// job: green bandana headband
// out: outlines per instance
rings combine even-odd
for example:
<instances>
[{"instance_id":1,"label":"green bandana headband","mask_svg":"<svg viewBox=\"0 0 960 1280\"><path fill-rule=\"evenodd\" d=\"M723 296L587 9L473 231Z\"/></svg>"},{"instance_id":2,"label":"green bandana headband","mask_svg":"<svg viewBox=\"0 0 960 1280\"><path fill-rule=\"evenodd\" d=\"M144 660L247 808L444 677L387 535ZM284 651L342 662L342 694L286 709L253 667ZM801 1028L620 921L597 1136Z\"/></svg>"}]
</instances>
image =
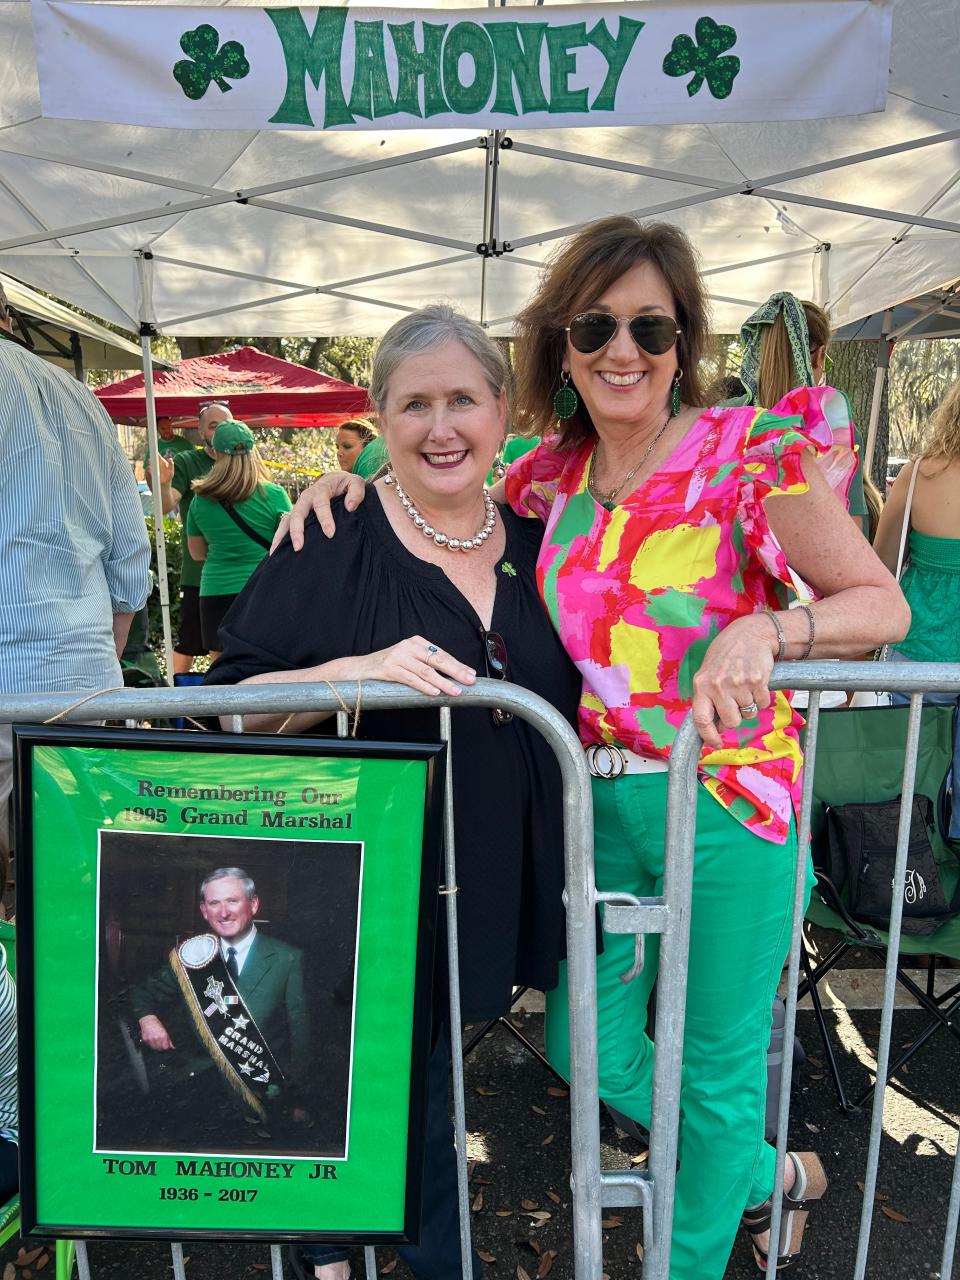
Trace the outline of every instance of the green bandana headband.
<instances>
[{"instance_id":1,"label":"green bandana headband","mask_svg":"<svg viewBox=\"0 0 960 1280\"><path fill-rule=\"evenodd\" d=\"M800 301L789 292L780 292L772 295L745 321L740 331L742 349L741 380L747 389L748 397L745 403L754 404L757 394L761 341L763 326L773 324L782 312L785 323L794 364L798 375L797 385L815 386L810 353L808 325L804 309Z\"/></svg>"}]
</instances>

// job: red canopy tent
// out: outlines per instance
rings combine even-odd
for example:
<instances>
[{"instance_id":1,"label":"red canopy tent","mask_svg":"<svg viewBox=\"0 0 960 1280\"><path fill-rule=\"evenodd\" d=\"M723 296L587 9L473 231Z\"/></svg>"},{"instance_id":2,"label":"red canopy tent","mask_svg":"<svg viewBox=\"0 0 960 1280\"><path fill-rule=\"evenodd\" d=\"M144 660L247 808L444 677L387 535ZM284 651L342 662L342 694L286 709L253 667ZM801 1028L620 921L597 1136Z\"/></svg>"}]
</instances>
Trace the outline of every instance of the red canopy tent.
<instances>
[{"instance_id":1,"label":"red canopy tent","mask_svg":"<svg viewBox=\"0 0 960 1280\"><path fill-rule=\"evenodd\" d=\"M367 390L290 362L273 357L251 347L242 347L229 352L183 360L171 368L154 372L153 383L157 416L188 420L183 425L194 426L200 405L209 400L225 400L234 416L252 426L305 428L337 426L344 419L368 411ZM147 414L143 373L100 387L94 392L115 423L144 424Z\"/></svg>"}]
</instances>

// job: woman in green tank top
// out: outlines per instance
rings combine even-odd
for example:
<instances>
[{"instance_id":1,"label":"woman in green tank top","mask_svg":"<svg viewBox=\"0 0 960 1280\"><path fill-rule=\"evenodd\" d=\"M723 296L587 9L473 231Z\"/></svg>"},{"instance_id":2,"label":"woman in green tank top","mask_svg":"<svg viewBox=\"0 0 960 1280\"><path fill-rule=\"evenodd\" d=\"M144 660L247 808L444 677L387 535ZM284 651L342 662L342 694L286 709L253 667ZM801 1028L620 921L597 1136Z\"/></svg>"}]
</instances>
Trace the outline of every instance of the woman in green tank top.
<instances>
[{"instance_id":1,"label":"woman in green tank top","mask_svg":"<svg viewBox=\"0 0 960 1280\"><path fill-rule=\"evenodd\" d=\"M915 661L960 662L960 382L956 383L935 415L921 456L899 472L878 525L874 547L889 569L896 573L902 531L906 518L908 531L901 585L912 611L912 625L906 638L898 644L895 656ZM910 510L906 507L913 471L917 471Z\"/></svg>"}]
</instances>

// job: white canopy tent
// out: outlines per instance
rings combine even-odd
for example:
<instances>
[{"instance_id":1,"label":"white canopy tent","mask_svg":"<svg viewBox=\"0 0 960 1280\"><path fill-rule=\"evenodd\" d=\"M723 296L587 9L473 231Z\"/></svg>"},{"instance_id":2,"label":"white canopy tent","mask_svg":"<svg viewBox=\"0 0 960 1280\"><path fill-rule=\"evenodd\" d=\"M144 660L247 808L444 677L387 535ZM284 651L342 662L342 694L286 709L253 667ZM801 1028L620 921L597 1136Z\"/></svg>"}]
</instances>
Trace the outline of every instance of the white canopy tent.
<instances>
[{"instance_id":1,"label":"white canopy tent","mask_svg":"<svg viewBox=\"0 0 960 1280\"><path fill-rule=\"evenodd\" d=\"M578 225L612 211L667 218L683 227L700 248L712 292L715 329L730 333L772 291L787 289L822 302L843 325L955 280L960 270L960 7L955 0L893 0L893 40L885 112L823 120L477 132L199 131L47 119L41 115L29 0L0 0L4 95L0 99L0 261L11 273L112 322L141 332L149 388L149 335L380 334L401 313L440 298L453 300L497 334L508 334L547 254ZM166 615L165 557L158 538L162 601ZM789 46L769 56L790 59ZM152 448L154 414L148 393Z\"/></svg>"},{"instance_id":2,"label":"white canopy tent","mask_svg":"<svg viewBox=\"0 0 960 1280\"><path fill-rule=\"evenodd\" d=\"M58 302L6 276L0 275L0 280L9 302L22 322L35 353L69 370L80 380L86 368L117 370L140 368L142 357L141 348L95 321L80 315Z\"/></svg>"},{"instance_id":3,"label":"white canopy tent","mask_svg":"<svg viewBox=\"0 0 960 1280\"><path fill-rule=\"evenodd\" d=\"M545 256L568 230L601 214L621 210L669 218L687 229L701 249L713 291L715 328L732 332L752 308L776 288L819 298L841 325L956 279L960 262L960 8L954 0L893 0L893 44L886 111L880 114L814 121L499 132L480 136L455 132L183 131L41 118L29 0L0 0L5 93L0 101L0 257L12 273L116 323L136 329L145 322L174 335L381 333L401 311L440 297L453 299L499 334L508 332Z\"/></svg>"}]
</instances>

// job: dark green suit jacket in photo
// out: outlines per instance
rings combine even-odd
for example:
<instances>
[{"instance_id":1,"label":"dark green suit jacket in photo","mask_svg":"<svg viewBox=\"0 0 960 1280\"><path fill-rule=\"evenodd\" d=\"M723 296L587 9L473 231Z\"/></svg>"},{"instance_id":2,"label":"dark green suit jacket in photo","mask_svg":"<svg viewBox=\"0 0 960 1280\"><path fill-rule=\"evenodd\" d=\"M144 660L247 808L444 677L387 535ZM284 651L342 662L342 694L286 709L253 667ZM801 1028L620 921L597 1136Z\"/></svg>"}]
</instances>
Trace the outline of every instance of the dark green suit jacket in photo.
<instances>
[{"instance_id":1,"label":"dark green suit jacket in photo","mask_svg":"<svg viewBox=\"0 0 960 1280\"><path fill-rule=\"evenodd\" d=\"M238 990L285 1077L284 1094L291 1102L305 1082L311 1056L310 1022L304 987L303 952L298 948L263 933L258 929L236 983ZM212 1060L203 1046L189 1016L177 979L168 964L132 990L131 1001L136 1020L153 1013L164 1023L175 1047L172 1051L155 1051L145 1048L143 1052L163 1062L167 1070L182 1080L214 1068Z\"/></svg>"}]
</instances>

